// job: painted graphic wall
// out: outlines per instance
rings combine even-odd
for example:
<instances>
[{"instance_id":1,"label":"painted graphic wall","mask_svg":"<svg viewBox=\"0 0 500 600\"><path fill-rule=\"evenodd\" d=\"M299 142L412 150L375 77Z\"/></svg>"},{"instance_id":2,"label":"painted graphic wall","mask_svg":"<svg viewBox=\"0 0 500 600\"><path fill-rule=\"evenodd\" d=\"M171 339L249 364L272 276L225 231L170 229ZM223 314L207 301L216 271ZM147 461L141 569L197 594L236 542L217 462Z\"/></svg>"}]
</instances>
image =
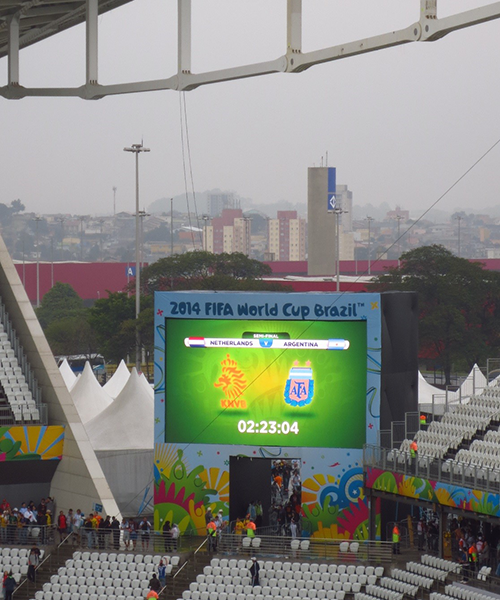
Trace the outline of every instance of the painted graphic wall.
<instances>
[{"instance_id":1,"label":"painted graphic wall","mask_svg":"<svg viewBox=\"0 0 500 600\"><path fill-rule=\"evenodd\" d=\"M404 496L410 498L427 501L437 504L492 516L500 517L500 496L496 493L468 488L461 486L388 471L375 468L367 468L366 486L376 490Z\"/></svg>"},{"instance_id":2,"label":"painted graphic wall","mask_svg":"<svg viewBox=\"0 0 500 600\"><path fill-rule=\"evenodd\" d=\"M364 443L376 443L379 426L381 327L379 294L293 294L180 292L155 294L155 528L160 530L165 520L177 522L182 530L195 529L205 532L205 513L207 508L229 514L229 457L238 455L259 458L287 458L300 460L304 517L315 537L366 538L368 511L362 489L362 447Z\"/></svg>"},{"instance_id":3,"label":"painted graphic wall","mask_svg":"<svg viewBox=\"0 0 500 600\"><path fill-rule=\"evenodd\" d=\"M60 426L43 426L31 425L29 426L10 426L0 427L0 462L26 460L58 460L62 459L64 439L64 427Z\"/></svg>"}]
</instances>

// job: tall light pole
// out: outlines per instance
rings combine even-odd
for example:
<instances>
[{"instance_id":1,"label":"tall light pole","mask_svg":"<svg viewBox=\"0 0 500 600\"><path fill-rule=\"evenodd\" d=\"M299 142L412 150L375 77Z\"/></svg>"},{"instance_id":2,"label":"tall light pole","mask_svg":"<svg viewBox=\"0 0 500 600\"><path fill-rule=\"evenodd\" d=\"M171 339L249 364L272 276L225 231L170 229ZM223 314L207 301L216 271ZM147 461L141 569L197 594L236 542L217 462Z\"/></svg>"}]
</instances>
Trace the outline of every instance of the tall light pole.
<instances>
[{"instance_id":1,"label":"tall light pole","mask_svg":"<svg viewBox=\"0 0 500 600\"><path fill-rule=\"evenodd\" d=\"M100 259L102 263L103 261L103 227L104 219L99 219L100 229Z\"/></svg>"},{"instance_id":2,"label":"tall light pole","mask_svg":"<svg viewBox=\"0 0 500 600\"><path fill-rule=\"evenodd\" d=\"M141 270L142 270L144 263L144 247L143 236L144 222L144 218L149 216L151 215L144 210L143 210L139 212L140 216L140 225L141 223L140 230L140 266Z\"/></svg>"},{"instance_id":3,"label":"tall light pole","mask_svg":"<svg viewBox=\"0 0 500 600\"><path fill-rule=\"evenodd\" d=\"M39 249L39 223L43 219L37 215L34 219L36 226L36 245L37 251L36 274L36 288L37 298L36 307L38 308L40 305L40 279L39 262L40 258Z\"/></svg>"},{"instance_id":4,"label":"tall light pole","mask_svg":"<svg viewBox=\"0 0 500 600\"><path fill-rule=\"evenodd\" d=\"M202 215L202 217L204 223L204 240L203 249L204 251L208 251L208 236L207 238L208 232L207 228L208 226L208 221L210 221L210 216L206 214Z\"/></svg>"},{"instance_id":5,"label":"tall light pole","mask_svg":"<svg viewBox=\"0 0 500 600\"><path fill-rule=\"evenodd\" d=\"M113 216L116 216L116 195L117 187L115 186L114 185L112 189L113 191Z\"/></svg>"},{"instance_id":6,"label":"tall light pole","mask_svg":"<svg viewBox=\"0 0 500 600\"><path fill-rule=\"evenodd\" d=\"M400 268L401 244L400 243L400 226L401 220L405 217L401 216L403 215L397 214L395 218L397 221L397 238L398 258L398 268Z\"/></svg>"},{"instance_id":7,"label":"tall light pole","mask_svg":"<svg viewBox=\"0 0 500 600\"><path fill-rule=\"evenodd\" d=\"M245 253L248 257L250 256L251 246L251 225L252 218L250 217L243 217L244 223L245 246Z\"/></svg>"},{"instance_id":8,"label":"tall light pole","mask_svg":"<svg viewBox=\"0 0 500 600\"><path fill-rule=\"evenodd\" d=\"M82 216L78 217L80 221L80 261L83 262L83 224L85 220L85 216Z\"/></svg>"},{"instance_id":9,"label":"tall light pole","mask_svg":"<svg viewBox=\"0 0 500 600\"><path fill-rule=\"evenodd\" d=\"M64 259L64 224L65 218L62 217L57 220L61 223L61 261L65 260Z\"/></svg>"},{"instance_id":10,"label":"tall light pole","mask_svg":"<svg viewBox=\"0 0 500 600\"><path fill-rule=\"evenodd\" d=\"M368 222L368 273L370 276L371 272L371 223L374 219L373 217L367 216L366 219Z\"/></svg>"},{"instance_id":11,"label":"tall light pole","mask_svg":"<svg viewBox=\"0 0 500 600\"><path fill-rule=\"evenodd\" d=\"M136 189L136 210L135 214L136 220L136 241L135 245L136 265L135 281L136 307L136 368L139 373L141 368L140 336L138 326L138 319L140 311L140 252L139 248L140 228L139 194L139 154L143 152L150 152L150 148L145 148L142 143L140 144L134 144L130 147L125 147L123 151L135 153Z\"/></svg>"},{"instance_id":12,"label":"tall light pole","mask_svg":"<svg viewBox=\"0 0 500 600\"><path fill-rule=\"evenodd\" d=\"M339 292L340 290L340 229L339 224L341 215L348 212L339 207L333 210L334 214L336 218L336 291Z\"/></svg>"},{"instance_id":13,"label":"tall light pole","mask_svg":"<svg viewBox=\"0 0 500 600\"><path fill-rule=\"evenodd\" d=\"M458 221L458 257L461 257L461 222L463 219L464 218L460 215L458 215L454 218Z\"/></svg>"}]
</instances>

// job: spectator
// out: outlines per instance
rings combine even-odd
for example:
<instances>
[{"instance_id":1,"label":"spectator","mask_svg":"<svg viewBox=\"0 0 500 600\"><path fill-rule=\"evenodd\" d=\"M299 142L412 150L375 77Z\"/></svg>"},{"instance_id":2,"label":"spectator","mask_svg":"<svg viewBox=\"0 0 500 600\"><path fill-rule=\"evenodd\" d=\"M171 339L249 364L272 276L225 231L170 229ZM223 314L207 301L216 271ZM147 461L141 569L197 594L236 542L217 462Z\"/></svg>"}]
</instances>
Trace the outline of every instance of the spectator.
<instances>
[{"instance_id":1,"label":"spectator","mask_svg":"<svg viewBox=\"0 0 500 600\"><path fill-rule=\"evenodd\" d=\"M62 542L65 536L67 526L66 517L61 509L57 521L57 529L59 536L59 542Z\"/></svg>"},{"instance_id":2,"label":"spectator","mask_svg":"<svg viewBox=\"0 0 500 600\"><path fill-rule=\"evenodd\" d=\"M173 522L171 531L173 548L174 551L177 551L180 535L180 530L177 524Z\"/></svg>"},{"instance_id":3,"label":"spectator","mask_svg":"<svg viewBox=\"0 0 500 600\"><path fill-rule=\"evenodd\" d=\"M84 516L79 508L77 510L73 518L73 533L74 531L73 540L74 544L80 545L81 540L81 536L80 531L84 523Z\"/></svg>"},{"instance_id":4,"label":"spectator","mask_svg":"<svg viewBox=\"0 0 500 600\"><path fill-rule=\"evenodd\" d=\"M166 520L163 525L162 532L163 532L164 546L164 551L166 552L170 552L171 548L171 541L172 537L171 530L171 525L169 520Z\"/></svg>"},{"instance_id":5,"label":"spectator","mask_svg":"<svg viewBox=\"0 0 500 600\"><path fill-rule=\"evenodd\" d=\"M110 517L106 516L104 520L101 519L98 526L98 546L101 550L105 549L108 545L108 541L110 530L111 523L110 522Z\"/></svg>"},{"instance_id":6,"label":"spectator","mask_svg":"<svg viewBox=\"0 0 500 600\"><path fill-rule=\"evenodd\" d=\"M260 566L256 558L254 557L253 556L251 560L252 562L250 569L251 579L252 583L252 587L258 586L260 585L259 580L259 576Z\"/></svg>"},{"instance_id":7,"label":"spectator","mask_svg":"<svg viewBox=\"0 0 500 600\"><path fill-rule=\"evenodd\" d=\"M158 578L157 577L156 573L153 573L148 585L150 589L151 590L157 592L161 591L161 584Z\"/></svg>"},{"instance_id":8,"label":"spectator","mask_svg":"<svg viewBox=\"0 0 500 600\"><path fill-rule=\"evenodd\" d=\"M124 517L120 525L120 529L122 533L122 539L126 550L129 550L130 542L130 530L129 523Z\"/></svg>"},{"instance_id":9,"label":"spectator","mask_svg":"<svg viewBox=\"0 0 500 600\"><path fill-rule=\"evenodd\" d=\"M87 547L91 550L94 546L94 530L93 521L92 517L94 515L90 514L84 523L83 528L87 537Z\"/></svg>"},{"instance_id":10,"label":"spectator","mask_svg":"<svg viewBox=\"0 0 500 600\"><path fill-rule=\"evenodd\" d=\"M74 518L73 509L69 509L67 514L66 517L66 533L70 535L73 531L74 525ZM48 515L51 511L47 507L47 513Z\"/></svg>"},{"instance_id":11,"label":"spectator","mask_svg":"<svg viewBox=\"0 0 500 600\"><path fill-rule=\"evenodd\" d=\"M5 596L5 600L12 600L12 595L16 587L16 583L14 578L12 574L12 572L10 572L4 582Z\"/></svg>"},{"instance_id":12,"label":"spectator","mask_svg":"<svg viewBox=\"0 0 500 600\"><path fill-rule=\"evenodd\" d=\"M31 548L30 553L28 559L28 570L27 577L29 581L36 582L36 570L40 564L40 560L41 554L39 549L35 542Z\"/></svg>"},{"instance_id":13,"label":"spectator","mask_svg":"<svg viewBox=\"0 0 500 600\"><path fill-rule=\"evenodd\" d=\"M120 546L120 524L116 517L113 517L111 523L110 527L111 529L113 542L113 546L114 550L119 550Z\"/></svg>"},{"instance_id":14,"label":"spectator","mask_svg":"<svg viewBox=\"0 0 500 600\"><path fill-rule=\"evenodd\" d=\"M2 579L2 597L4 600L5 596L5 584L6 580L8 577L8 571L4 571Z\"/></svg>"},{"instance_id":15,"label":"spectator","mask_svg":"<svg viewBox=\"0 0 500 600\"><path fill-rule=\"evenodd\" d=\"M135 519L130 519L129 522L130 535L130 539L132 543L133 550L136 550L138 532L137 529L137 525L134 520Z\"/></svg>"},{"instance_id":16,"label":"spectator","mask_svg":"<svg viewBox=\"0 0 500 600\"><path fill-rule=\"evenodd\" d=\"M158 568L158 577L161 587L165 587L166 583L166 562L169 558L165 557L165 561L161 558Z\"/></svg>"},{"instance_id":17,"label":"spectator","mask_svg":"<svg viewBox=\"0 0 500 600\"><path fill-rule=\"evenodd\" d=\"M147 518L148 517L143 517L143 519L139 525L139 529L141 533L142 550L147 550L149 547L150 533L151 529L151 525Z\"/></svg>"}]
</instances>

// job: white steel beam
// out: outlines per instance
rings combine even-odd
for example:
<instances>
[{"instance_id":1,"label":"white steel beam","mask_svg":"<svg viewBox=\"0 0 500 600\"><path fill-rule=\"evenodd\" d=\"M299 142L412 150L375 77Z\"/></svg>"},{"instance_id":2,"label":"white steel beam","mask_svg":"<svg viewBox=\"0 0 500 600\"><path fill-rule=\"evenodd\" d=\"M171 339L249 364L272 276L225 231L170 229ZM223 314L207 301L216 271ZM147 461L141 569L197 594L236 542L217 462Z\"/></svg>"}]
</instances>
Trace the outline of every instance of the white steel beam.
<instances>
[{"instance_id":1,"label":"white steel beam","mask_svg":"<svg viewBox=\"0 0 500 600\"><path fill-rule=\"evenodd\" d=\"M191 0L178 0L178 73L191 73L191 68Z\"/></svg>"},{"instance_id":2,"label":"white steel beam","mask_svg":"<svg viewBox=\"0 0 500 600\"><path fill-rule=\"evenodd\" d=\"M358 55L412 42L419 40L421 29L419 22L405 29L364 39L310 52L292 55L288 57L287 72L301 72L315 65Z\"/></svg>"},{"instance_id":3,"label":"white steel beam","mask_svg":"<svg viewBox=\"0 0 500 600\"><path fill-rule=\"evenodd\" d=\"M500 18L500 2L497 2L481 7L439 19L426 21L422 27L422 34L421 41L435 41L454 31L473 26Z\"/></svg>"},{"instance_id":4,"label":"white steel beam","mask_svg":"<svg viewBox=\"0 0 500 600\"><path fill-rule=\"evenodd\" d=\"M9 85L0 88L0 96L14 100L28 96L62 96L98 99L108 95L164 90L188 91L204 85L280 72L300 72L315 65L416 41L435 41L456 30L500 18L500 1L441 19L437 19L437 0L420 0L420 20L404 29L305 53L302 52L302 0L287 0L287 47L285 55L274 60L231 68L196 74L191 72L191 0L178 0L178 74L164 79L102 86L97 84L97 24L98 0L85 0L87 13L87 83L78 88L25 88L18 85L18 51L24 37L41 34L32 31L18 38L16 51L16 25L11 21L12 33L9 39ZM31 7L38 4L43 0L30 0Z\"/></svg>"},{"instance_id":5,"label":"white steel beam","mask_svg":"<svg viewBox=\"0 0 500 600\"><path fill-rule=\"evenodd\" d=\"M287 53L297 53L302 51L302 0L287 0Z\"/></svg>"},{"instance_id":6,"label":"white steel beam","mask_svg":"<svg viewBox=\"0 0 500 600\"><path fill-rule=\"evenodd\" d=\"M87 84L97 84L98 80L98 0L86 0L86 80Z\"/></svg>"},{"instance_id":7,"label":"white steel beam","mask_svg":"<svg viewBox=\"0 0 500 600\"><path fill-rule=\"evenodd\" d=\"M10 19L9 26L8 49L8 84L11 86L15 86L19 85L19 16L15 16Z\"/></svg>"}]
</instances>

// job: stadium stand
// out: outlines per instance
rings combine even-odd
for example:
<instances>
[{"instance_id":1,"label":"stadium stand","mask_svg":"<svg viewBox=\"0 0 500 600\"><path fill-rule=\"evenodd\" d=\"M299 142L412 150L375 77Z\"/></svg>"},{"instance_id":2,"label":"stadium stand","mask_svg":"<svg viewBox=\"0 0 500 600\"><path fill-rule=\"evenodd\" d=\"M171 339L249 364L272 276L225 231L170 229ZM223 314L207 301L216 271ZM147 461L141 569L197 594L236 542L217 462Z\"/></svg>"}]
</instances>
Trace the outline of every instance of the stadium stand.
<instances>
[{"instance_id":1,"label":"stadium stand","mask_svg":"<svg viewBox=\"0 0 500 600\"><path fill-rule=\"evenodd\" d=\"M9 318L4 303L0 300L0 419L2 424L22 424L39 423L41 415L41 391L27 359L22 346Z\"/></svg>"}]
</instances>

